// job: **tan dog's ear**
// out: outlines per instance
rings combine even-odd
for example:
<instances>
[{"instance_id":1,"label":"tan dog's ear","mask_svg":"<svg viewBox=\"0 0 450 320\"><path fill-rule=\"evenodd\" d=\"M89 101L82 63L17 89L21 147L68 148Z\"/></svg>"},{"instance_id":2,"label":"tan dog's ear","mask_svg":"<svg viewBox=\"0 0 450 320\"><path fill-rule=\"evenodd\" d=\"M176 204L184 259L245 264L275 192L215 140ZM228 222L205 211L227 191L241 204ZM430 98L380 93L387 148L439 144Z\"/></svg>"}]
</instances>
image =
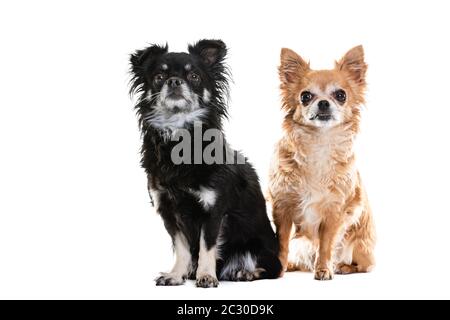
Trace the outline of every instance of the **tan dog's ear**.
<instances>
[{"instance_id":1,"label":"tan dog's ear","mask_svg":"<svg viewBox=\"0 0 450 320\"><path fill-rule=\"evenodd\" d=\"M364 60L364 50L362 44L349 50L339 62L336 62L336 69L347 72L351 79L359 85L365 85L365 76L367 69L367 65Z\"/></svg>"},{"instance_id":2,"label":"tan dog's ear","mask_svg":"<svg viewBox=\"0 0 450 320\"><path fill-rule=\"evenodd\" d=\"M282 83L287 84L294 83L298 79L302 77L310 68L309 63L305 62L299 55L292 50L287 48L282 48L280 57L281 59L281 63L279 69L279 73L280 79Z\"/></svg>"}]
</instances>

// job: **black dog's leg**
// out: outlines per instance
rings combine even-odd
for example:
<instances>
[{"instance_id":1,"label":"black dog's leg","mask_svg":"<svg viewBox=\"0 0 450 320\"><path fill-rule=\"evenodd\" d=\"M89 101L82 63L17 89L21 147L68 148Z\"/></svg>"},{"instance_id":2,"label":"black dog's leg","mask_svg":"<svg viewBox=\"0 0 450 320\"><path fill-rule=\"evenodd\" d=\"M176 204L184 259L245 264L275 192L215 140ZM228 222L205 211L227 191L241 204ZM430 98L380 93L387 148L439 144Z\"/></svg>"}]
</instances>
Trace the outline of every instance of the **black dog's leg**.
<instances>
[{"instance_id":1,"label":"black dog's leg","mask_svg":"<svg viewBox=\"0 0 450 320\"><path fill-rule=\"evenodd\" d=\"M192 257L189 243L187 238L183 232L177 226L176 220L174 216L174 208L172 202L167 192L159 192L155 195L158 197L157 201L158 205L157 209L164 221L165 226L172 239L175 256L175 263L171 271L167 273L162 273L156 280L156 285L167 286L180 285L184 283L192 267Z\"/></svg>"},{"instance_id":2,"label":"black dog's leg","mask_svg":"<svg viewBox=\"0 0 450 320\"><path fill-rule=\"evenodd\" d=\"M209 288L212 287L217 287L219 283L216 274L216 260L218 256L217 240L220 230L221 222L223 215L216 211L215 209L207 213L209 216L204 221L202 225L200 240L200 246L197 271L196 274L196 283L197 287Z\"/></svg>"}]
</instances>

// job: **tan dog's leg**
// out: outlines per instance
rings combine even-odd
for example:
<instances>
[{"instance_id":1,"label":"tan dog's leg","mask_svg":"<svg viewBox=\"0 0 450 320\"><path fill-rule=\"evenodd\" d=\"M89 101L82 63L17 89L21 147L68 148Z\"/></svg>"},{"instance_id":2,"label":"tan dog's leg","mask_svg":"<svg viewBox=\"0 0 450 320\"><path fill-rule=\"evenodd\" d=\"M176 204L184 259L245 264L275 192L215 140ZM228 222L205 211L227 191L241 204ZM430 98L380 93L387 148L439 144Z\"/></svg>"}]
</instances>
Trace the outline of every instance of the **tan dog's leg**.
<instances>
[{"instance_id":1,"label":"tan dog's leg","mask_svg":"<svg viewBox=\"0 0 450 320\"><path fill-rule=\"evenodd\" d=\"M342 263L336 266L336 273L342 274L361 273L370 272L375 264L375 259L373 253L373 249L370 242L359 239L354 242L352 264L350 265Z\"/></svg>"},{"instance_id":2,"label":"tan dog's leg","mask_svg":"<svg viewBox=\"0 0 450 320\"><path fill-rule=\"evenodd\" d=\"M287 269L289 248L289 243L291 235L291 231L293 223L291 217L283 212L278 211L274 211L274 222L276 226L277 234L278 239L280 248L279 257L280 261L282 265L282 272L280 276L282 276Z\"/></svg>"},{"instance_id":3,"label":"tan dog's leg","mask_svg":"<svg viewBox=\"0 0 450 320\"><path fill-rule=\"evenodd\" d=\"M364 244L363 242L359 241L355 246L353 254L353 264L355 264L357 269L357 272L370 272L375 264L375 259L373 253L372 248L367 248Z\"/></svg>"},{"instance_id":4,"label":"tan dog's leg","mask_svg":"<svg viewBox=\"0 0 450 320\"><path fill-rule=\"evenodd\" d=\"M316 261L315 268L315 274L314 276L316 280L331 280L333 277L333 266L332 255L334 248L336 238L342 226L341 220L337 217L335 213L330 212L329 214L322 215L326 217L321 223L319 230L319 254Z\"/></svg>"},{"instance_id":5,"label":"tan dog's leg","mask_svg":"<svg viewBox=\"0 0 450 320\"><path fill-rule=\"evenodd\" d=\"M336 266L336 272L340 274L361 273L370 272L375 265L374 250L376 240L375 239L375 230L371 213L370 208L362 214L359 224L350 231L352 239L350 245L353 245L352 260L352 264L350 265L342 263Z\"/></svg>"}]
</instances>

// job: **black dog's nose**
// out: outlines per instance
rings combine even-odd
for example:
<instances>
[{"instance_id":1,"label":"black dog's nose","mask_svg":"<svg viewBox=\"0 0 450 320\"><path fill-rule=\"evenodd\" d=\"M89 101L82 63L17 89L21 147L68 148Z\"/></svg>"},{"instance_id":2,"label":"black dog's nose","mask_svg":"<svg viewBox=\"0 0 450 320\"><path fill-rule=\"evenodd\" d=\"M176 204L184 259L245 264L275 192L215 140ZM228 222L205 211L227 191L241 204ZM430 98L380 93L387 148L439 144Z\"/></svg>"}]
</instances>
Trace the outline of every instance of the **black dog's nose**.
<instances>
[{"instance_id":1,"label":"black dog's nose","mask_svg":"<svg viewBox=\"0 0 450 320\"><path fill-rule=\"evenodd\" d=\"M319 111L328 111L329 107L330 107L330 105L329 101L325 100L320 100L322 101L319 101L318 105Z\"/></svg>"},{"instance_id":2,"label":"black dog's nose","mask_svg":"<svg viewBox=\"0 0 450 320\"><path fill-rule=\"evenodd\" d=\"M178 87L184 82L181 78L175 77L170 77L166 82L168 86L173 88Z\"/></svg>"}]
</instances>

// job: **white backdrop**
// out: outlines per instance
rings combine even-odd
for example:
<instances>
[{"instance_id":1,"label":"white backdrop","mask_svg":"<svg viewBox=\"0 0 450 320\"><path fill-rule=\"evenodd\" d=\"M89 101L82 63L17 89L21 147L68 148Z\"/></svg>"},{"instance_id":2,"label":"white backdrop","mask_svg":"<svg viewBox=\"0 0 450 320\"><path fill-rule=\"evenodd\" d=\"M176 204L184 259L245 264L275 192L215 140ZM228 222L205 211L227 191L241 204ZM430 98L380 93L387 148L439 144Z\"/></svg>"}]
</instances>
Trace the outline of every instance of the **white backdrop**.
<instances>
[{"instance_id":1,"label":"white backdrop","mask_svg":"<svg viewBox=\"0 0 450 320\"><path fill-rule=\"evenodd\" d=\"M448 1L254 1L2 1L0 7L0 298L126 298L149 299L182 298L276 298L300 299L317 298L449 298L450 209L448 204L450 115L448 87L450 49L448 43ZM231 87L231 117L226 126L227 137L233 146L244 151L257 168L264 188L273 146L280 133L281 116L277 72L280 47L290 47L311 61L314 68L327 68L353 46L363 43L369 68L369 90L358 154L361 172L371 200L378 230L377 267L372 274L341 276L330 282L314 282L312 274L294 273L278 280L249 283L222 283L217 290L196 289L191 281L183 287L155 287L153 281L158 272L170 270L173 260L169 238L160 219L149 205L145 174L139 166L140 137L128 90L128 53L152 43L169 43L170 50L185 51L187 44L202 38L222 38L229 47L229 64L235 79Z\"/></svg>"}]
</instances>

